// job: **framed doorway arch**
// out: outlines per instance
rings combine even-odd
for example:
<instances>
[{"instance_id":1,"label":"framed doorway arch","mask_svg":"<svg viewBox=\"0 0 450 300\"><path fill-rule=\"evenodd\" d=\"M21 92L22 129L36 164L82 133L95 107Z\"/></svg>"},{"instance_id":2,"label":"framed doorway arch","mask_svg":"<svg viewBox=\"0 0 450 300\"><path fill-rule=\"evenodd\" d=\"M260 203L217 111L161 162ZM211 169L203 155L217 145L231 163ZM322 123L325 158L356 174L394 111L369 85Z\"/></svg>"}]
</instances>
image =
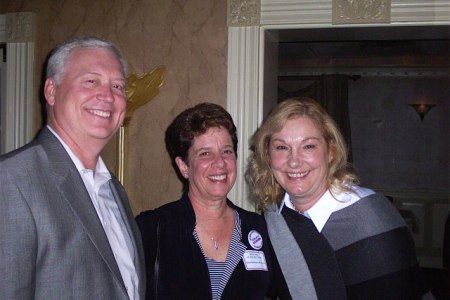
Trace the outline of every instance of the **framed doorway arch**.
<instances>
[{"instance_id":1,"label":"framed doorway arch","mask_svg":"<svg viewBox=\"0 0 450 300\"><path fill-rule=\"evenodd\" d=\"M247 186L244 177L245 166L250 153L249 142L251 137L261 122L269 106L277 102L273 97L273 91L269 88L277 74L269 74L277 68L276 60L272 57L276 55L278 39L276 35L268 34L268 30L281 29L299 29L385 26L389 27L400 26L419 26L450 25L450 3L438 2L431 0L390 0L390 23L332 25L332 0L287 0L282 2L274 0L229 0L228 57L227 93L227 108L236 123L240 145L238 151L237 171L238 170L236 183L230 193L230 198L238 205L249 210L254 210L254 206L248 200ZM233 11L233 7L241 7L239 12ZM241 9L247 5L250 9ZM236 5L238 1L242 5Z\"/></svg>"}]
</instances>

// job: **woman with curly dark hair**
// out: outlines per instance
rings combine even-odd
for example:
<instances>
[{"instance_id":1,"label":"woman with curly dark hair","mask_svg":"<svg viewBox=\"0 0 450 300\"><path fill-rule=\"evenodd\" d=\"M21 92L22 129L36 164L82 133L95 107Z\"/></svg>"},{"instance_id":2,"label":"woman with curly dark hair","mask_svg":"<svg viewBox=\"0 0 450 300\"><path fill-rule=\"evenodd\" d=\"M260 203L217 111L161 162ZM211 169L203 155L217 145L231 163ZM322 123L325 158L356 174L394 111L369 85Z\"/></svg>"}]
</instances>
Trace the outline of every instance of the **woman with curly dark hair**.
<instances>
[{"instance_id":1,"label":"woman with curly dark hair","mask_svg":"<svg viewBox=\"0 0 450 300\"><path fill-rule=\"evenodd\" d=\"M136 218L142 233L147 269L147 299L263 299L269 291L271 269L270 246L266 225L263 217L253 212L246 211L234 205L227 197L236 180L236 166L237 140L236 129L232 119L228 112L220 106L212 103L203 103L187 109L177 116L166 131L166 142L168 150L180 176L184 182L185 191L180 200L165 205L155 210L144 212Z\"/></svg>"}]
</instances>

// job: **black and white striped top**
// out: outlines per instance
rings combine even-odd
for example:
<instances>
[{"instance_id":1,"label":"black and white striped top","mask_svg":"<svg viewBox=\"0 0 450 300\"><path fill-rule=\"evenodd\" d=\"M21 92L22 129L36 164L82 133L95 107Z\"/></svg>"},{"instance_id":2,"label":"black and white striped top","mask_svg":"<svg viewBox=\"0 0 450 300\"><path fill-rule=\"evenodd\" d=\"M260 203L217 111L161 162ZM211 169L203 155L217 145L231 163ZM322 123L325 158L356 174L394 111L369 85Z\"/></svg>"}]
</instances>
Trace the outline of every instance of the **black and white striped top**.
<instances>
[{"instance_id":1,"label":"black and white striped top","mask_svg":"<svg viewBox=\"0 0 450 300\"><path fill-rule=\"evenodd\" d=\"M235 210L235 222L227 257L225 262L216 261L205 256L195 228L193 234L205 258L208 267L211 284L212 296L212 300L219 300L234 270L242 258L247 247L240 241L242 236L241 227L241 223L238 212Z\"/></svg>"}]
</instances>

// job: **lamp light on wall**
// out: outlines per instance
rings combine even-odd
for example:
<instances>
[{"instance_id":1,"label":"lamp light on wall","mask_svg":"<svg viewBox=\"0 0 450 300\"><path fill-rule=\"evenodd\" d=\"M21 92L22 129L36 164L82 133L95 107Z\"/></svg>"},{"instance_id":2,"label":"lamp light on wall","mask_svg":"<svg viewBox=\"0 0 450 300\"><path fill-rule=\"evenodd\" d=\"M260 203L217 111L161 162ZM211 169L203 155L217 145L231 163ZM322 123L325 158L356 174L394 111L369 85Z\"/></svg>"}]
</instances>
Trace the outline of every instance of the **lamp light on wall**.
<instances>
[{"instance_id":1,"label":"lamp light on wall","mask_svg":"<svg viewBox=\"0 0 450 300\"><path fill-rule=\"evenodd\" d=\"M409 104L410 106L414 108L419 115L422 122L424 118L427 113L434 107L435 107L435 104L423 103L418 103L414 104Z\"/></svg>"}]
</instances>

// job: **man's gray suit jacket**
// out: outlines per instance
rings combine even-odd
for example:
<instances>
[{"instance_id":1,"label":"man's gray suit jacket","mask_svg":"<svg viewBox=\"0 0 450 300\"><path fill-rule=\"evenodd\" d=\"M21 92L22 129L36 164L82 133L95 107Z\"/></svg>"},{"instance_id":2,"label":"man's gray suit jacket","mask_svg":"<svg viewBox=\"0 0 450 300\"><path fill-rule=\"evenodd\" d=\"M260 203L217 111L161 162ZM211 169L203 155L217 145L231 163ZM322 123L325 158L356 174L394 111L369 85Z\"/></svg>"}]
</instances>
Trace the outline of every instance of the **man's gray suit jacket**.
<instances>
[{"instance_id":1,"label":"man's gray suit jacket","mask_svg":"<svg viewBox=\"0 0 450 300\"><path fill-rule=\"evenodd\" d=\"M80 175L60 141L45 127L33 142L0 158L0 299L103 299L129 299L117 264L102 225ZM138 230L123 187L113 176L110 185L134 246L136 259L135 263L140 281L139 296L144 299L145 277L142 244Z\"/></svg>"}]
</instances>

